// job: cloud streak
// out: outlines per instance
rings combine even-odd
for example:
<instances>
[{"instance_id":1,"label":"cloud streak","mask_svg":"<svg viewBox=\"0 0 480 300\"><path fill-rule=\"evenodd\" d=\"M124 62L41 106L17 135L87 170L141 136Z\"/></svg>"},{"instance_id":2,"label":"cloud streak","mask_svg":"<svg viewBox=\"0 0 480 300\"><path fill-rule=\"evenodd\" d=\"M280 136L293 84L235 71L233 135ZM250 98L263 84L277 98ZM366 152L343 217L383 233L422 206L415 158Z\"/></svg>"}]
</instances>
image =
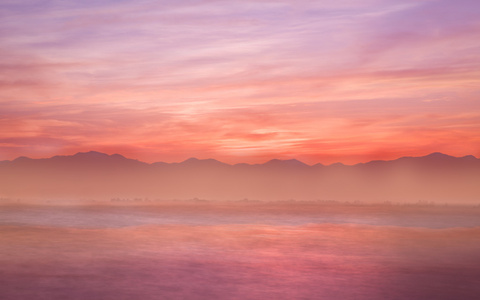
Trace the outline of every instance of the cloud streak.
<instances>
[{"instance_id":1,"label":"cloud streak","mask_svg":"<svg viewBox=\"0 0 480 300\"><path fill-rule=\"evenodd\" d=\"M0 141L0 159L11 159L21 155L37 156L95 149L130 153L148 161L163 160L183 160L189 156L214 157L230 162L248 161L255 162L272 157L303 158L311 163L338 160L349 162L439 151L455 155L478 154L479 103L480 28L478 2L465 0L454 3L442 0L422 1L340 1L325 3L306 1L127 1L43 1L1 2L0 40L3 46L0 53Z\"/></svg>"}]
</instances>

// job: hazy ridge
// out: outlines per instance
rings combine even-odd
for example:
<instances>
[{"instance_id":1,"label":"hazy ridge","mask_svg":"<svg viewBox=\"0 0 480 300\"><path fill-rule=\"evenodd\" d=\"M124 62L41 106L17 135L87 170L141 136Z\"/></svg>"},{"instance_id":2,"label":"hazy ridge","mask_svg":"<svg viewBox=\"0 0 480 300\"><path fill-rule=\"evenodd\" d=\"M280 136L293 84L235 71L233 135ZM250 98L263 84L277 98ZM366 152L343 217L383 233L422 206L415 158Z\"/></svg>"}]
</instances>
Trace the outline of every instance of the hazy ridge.
<instances>
[{"instance_id":1,"label":"hazy ridge","mask_svg":"<svg viewBox=\"0 0 480 300\"><path fill-rule=\"evenodd\" d=\"M93 151L69 156L58 156L42 159L34 159L20 157L12 161L0 161L0 196L6 197L148 197L172 199L176 198L239 199L243 198L269 200L289 199L310 200L375 201L438 201L448 203L477 203L480 198L480 160L473 156L455 157L439 153L434 153L421 157L404 157L389 161L373 161L350 166L341 164L325 166L320 164L309 166L297 160L272 160L262 164L243 164L229 165L213 159L200 160L192 158L180 163L168 163L160 162L149 164L117 154L111 155Z\"/></svg>"}]
</instances>

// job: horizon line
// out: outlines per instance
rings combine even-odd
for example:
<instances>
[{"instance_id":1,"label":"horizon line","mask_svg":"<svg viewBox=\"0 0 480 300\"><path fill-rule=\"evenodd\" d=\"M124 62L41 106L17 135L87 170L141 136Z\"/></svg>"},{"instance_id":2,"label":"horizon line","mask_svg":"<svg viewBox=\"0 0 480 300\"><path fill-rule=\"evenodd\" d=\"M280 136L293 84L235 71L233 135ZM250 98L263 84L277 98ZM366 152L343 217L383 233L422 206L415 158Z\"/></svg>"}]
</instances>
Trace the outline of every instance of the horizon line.
<instances>
[{"instance_id":1,"label":"horizon line","mask_svg":"<svg viewBox=\"0 0 480 300\"><path fill-rule=\"evenodd\" d=\"M4 160L0 162L11 162L15 161L19 159L28 159L35 160L50 159L56 157L72 157L76 155L83 154L87 154L91 153L105 155L110 157L115 156L119 156L126 159L133 160L150 165L159 163L172 164L177 164L184 163L188 161L205 161L212 160L223 164L232 166L239 165L263 165L268 163L277 161L284 162L294 161L304 165L310 167L318 165L327 166L339 165L350 166L360 165L375 162L384 162L393 161L404 158L419 158L431 156L435 155L456 158L461 158L472 157L476 159L480 159L472 154L461 156L455 156L443 153L438 151L432 152L428 154L419 156L402 156L389 160L380 159L376 159L368 161L351 164L347 164L340 162L336 162L329 164L324 164L319 162L310 165L300 160L295 158L285 159L273 158L262 163L248 163L244 162L236 163L232 164L221 161L214 158L204 158L190 157L184 160L176 162L172 162L156 161L150 163L134 158L127 157L119 153L115 153L111 154L94 150L89 151L80 151L73 154L65 155L55 155L48 157L33 158L26 156L19 156L11 160Z\"/></svg>"}]
</instances>

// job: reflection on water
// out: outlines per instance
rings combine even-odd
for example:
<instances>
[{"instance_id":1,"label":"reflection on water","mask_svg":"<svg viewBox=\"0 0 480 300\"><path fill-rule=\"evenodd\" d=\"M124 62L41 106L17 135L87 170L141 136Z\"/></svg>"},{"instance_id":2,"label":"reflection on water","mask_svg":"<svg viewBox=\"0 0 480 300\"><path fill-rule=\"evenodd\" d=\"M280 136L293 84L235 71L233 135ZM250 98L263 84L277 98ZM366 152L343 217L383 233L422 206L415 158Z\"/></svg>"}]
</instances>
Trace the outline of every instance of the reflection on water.
<instances>
[{"instance_id":1,"label":"reflection on water","mask_svg":"<svg viewBox=\"0 0 480 300\"><path fill-rule=\"evenodd\" d=\"M0 299L294 299L476 299L480 293L480 287L477 282L480 277L480 229L473 219L478 212L472 209L404 208L299 207L231 206L212 205L208 206L110 207L0 207Z\"/></svg>"},{"instance_id":2,"label":"reflection on water","mask_svg":"<svg viewBox=\"0 0 480 300\"><path fill-rule=\"evenodd\" d=\"M435 206L428 207L414 206L363 206L288 204L275 203L271 204L214 204L170 203L169 205L133 206L13 206L0 207L0 225L31 225L82 228L109 228L148 225L163 225L174 224L197 225L242 224L295 225L331 223L336 224L358 224L382 226L420 227L431 228L472 227L480 226L480 207L476 206L455 207Z\"/></svg>"}]
</instances>

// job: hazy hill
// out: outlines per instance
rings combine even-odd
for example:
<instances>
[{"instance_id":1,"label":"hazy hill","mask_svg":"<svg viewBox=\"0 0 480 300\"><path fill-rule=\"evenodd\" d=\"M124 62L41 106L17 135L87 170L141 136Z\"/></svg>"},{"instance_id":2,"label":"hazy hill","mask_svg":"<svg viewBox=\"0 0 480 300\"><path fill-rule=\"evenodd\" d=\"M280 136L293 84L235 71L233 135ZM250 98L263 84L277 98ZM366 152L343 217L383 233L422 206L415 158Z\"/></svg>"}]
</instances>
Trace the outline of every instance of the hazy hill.
<instances>
[{"instance_id":1,"label":"hazy hill","mask_svg":"<svg viewBox=\"0 0 480 300\"><path fill-rule=\"evenodd\" d=\"M127 158L118 154L111 155L92 151L68 156L56 156L44 159L34 159L20 157L12 161L0 161L0 197L131 197L178 198L237 199L249 198L253 199L276 200L297 199L301 200L386 201L431 201L455 203L480 203L480 160L472 156L457 157L436 153L421 157L405 157L390 161L375 161L349 166L341 164L309 166L297 160L281 160L275 159L262 164L243 164L229 165L213 159L202 160L194 158L178 163L165 163L161 162L150 164Z\"/></svg>"}]
</instances>

